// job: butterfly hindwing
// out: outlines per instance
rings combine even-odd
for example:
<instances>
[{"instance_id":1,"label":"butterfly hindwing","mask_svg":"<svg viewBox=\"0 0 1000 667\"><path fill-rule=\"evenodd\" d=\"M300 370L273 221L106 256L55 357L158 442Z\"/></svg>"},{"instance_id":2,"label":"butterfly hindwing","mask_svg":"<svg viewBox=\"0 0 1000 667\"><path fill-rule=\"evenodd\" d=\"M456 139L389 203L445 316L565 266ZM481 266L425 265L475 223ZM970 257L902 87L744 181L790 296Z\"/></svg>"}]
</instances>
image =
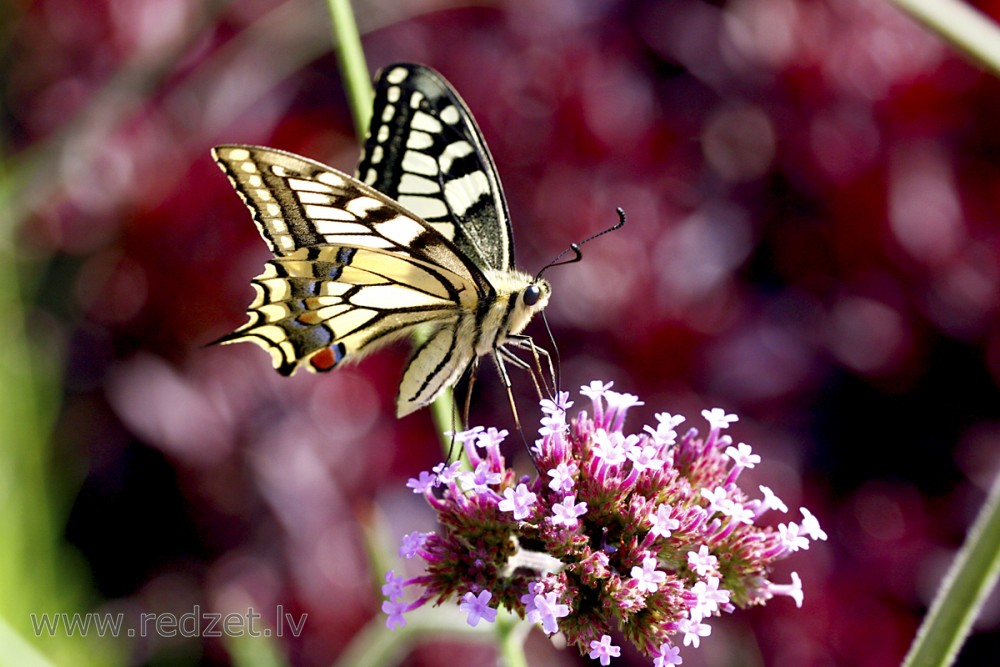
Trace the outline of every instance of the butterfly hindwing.
<instances>
[{"instance_id":1,"label":"butterfly hindwing","mask_svg":"<svg viewBox=\"0 0 1000 667\"><path fill-rule=\"evenodd\" d=\"M468 338L468 332L463 332L463 323L469 323L468 319L456 321L454 326L440 327L431 332L428 338L412 355L403 374L397 396L397 413L404 415L430 402L445 388L454 385L465 370L475 357L474 348L464 343Z\"/></svg>"},{"instance_id":2,"label":"butterfly hindwing","mask_svg":"<svg viewBox=\"0 0 1000 667\"><path fill-rule=\"evenodd\" d=\"M249 321L220 342L252 341L268 350L277 369L286 376L303 366L315 371L328 371L342 361L359 358L365 353L410 331L416 326L430 324L437 328L454 329L465 311L475 308L477 301L474 284L448 270L408 256L371 249L329 245L302 249L268 262L263 273L252 281L257 296L248 309Z\"/></svg>"},{"instance_id":3,"label":"butterfly hindwing","mask_svg":"<svg viewBox=\"0 0 1000 667\"><path fill-rule=\"evenodd\" d=\"M457 93L440 75L427 67L411 64L397 64L385 68L378 74L375 84L375 100L369 133L358 169L359 178L420 216L447 237L483 269L509 270L514 268L512 235L506 203L492 158L479 129L469 110Z\"/></svg>"}]
</instances>

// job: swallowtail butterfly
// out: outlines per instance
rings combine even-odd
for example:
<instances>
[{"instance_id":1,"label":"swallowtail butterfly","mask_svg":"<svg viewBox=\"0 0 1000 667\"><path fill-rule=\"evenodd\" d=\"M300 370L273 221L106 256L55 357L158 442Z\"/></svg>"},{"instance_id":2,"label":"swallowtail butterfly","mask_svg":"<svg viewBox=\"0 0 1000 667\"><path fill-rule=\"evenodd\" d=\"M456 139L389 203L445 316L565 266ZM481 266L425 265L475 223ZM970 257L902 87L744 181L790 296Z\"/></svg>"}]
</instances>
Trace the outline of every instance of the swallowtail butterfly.
<instances>
[{"instance_id":1,"label":"swallowtail butterfly","mask_svg":"<svg viewBox=\"0 0 1000 667\"><path fill-rule=\"evenodd\" d=\"M226 144L213 149L213 156L250 210L257 227L275 256L252 282L257 296L248 309L249 321L217 342L253 341L269 352L276 370L288 376L301 367L326 372L420 328L426 332L425 342L411 355L397 394L397 415L401 417L430 403L484 355L492 354L508 387L503 359L525 366L504 345L535 349L521 333L533 315L546 307L551 291L548 282L515 270L509 215L494 163L472 114L452 86L434 71L421 65L399 64L384 68L376 78L372 120L356 178L309 159L273 148Z\"/></svg>"}]
</instances>

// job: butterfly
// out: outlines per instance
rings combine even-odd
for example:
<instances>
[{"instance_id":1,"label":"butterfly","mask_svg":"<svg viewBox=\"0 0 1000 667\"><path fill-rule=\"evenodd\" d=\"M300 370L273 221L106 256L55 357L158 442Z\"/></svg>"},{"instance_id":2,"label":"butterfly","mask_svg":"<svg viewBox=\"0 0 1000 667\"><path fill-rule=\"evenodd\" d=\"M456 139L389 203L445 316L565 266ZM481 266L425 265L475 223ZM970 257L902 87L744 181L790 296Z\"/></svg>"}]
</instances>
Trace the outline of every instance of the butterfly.
<instances>
[{"instance_id":1,"label":"butterfly","mask_svg":"<svg viewBox=\"0 0 1000 667\"><path fill-rule=\"evenodd\" d=\"M513 239L507 206L492 158L472 114L452 86L435 71L417 64L396 64L383 69L376 77L373 115L356 178L316 161L277 149L245 145L219 145L211 153L248 208L274 258L252 282L256 295L248 310L249 321L216 343L254 342L269 352L275 369L288 376L303 366L312 371L327 371L419 330L425 335L405 366L395 403L399 418L429 404L486 355L492 355L510 394L504 359L520 367L531 367L507 348L530 349L536 362L547 353L521 333L533 316L545 308L552 292L548 282L515 269Z\"/></svg>"}]
</instances>

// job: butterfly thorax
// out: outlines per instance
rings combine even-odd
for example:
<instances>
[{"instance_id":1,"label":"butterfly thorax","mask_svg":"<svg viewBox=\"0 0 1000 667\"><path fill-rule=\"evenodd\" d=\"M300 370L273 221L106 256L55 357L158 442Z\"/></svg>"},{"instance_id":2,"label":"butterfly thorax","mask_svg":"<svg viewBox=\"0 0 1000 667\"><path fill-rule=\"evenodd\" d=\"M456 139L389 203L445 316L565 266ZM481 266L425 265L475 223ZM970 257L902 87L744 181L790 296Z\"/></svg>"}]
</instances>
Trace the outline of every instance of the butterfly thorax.
<instances>
[{"instance_id":1,"label":"butterfly thorax","mask_svg":"<svg viewBox=\"0 0 1000 667\"><path fill-rule=\"evenodd\" d=\"M497 347L503 345L507 338L521 333L534 315L545 308L551 294L551 287L545 279L535 280L532 276L516 270L507 271L491 270L486 274L496 291L496 299L489 305L489 309L481 317L480 330L485 331L496 331L495 336L480 336L476 352L480 355L487 354Z\"/></svg>"}]
</instances>

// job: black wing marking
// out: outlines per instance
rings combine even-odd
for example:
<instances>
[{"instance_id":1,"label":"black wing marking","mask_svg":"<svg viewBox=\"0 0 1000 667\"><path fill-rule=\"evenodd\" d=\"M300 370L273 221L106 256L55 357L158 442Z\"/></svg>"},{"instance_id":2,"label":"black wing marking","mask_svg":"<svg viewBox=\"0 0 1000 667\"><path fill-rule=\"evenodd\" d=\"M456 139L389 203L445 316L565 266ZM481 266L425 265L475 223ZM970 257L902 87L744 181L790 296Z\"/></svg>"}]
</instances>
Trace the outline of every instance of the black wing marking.
<instances>
[{"instance_id":1,"label":"black wing marking","mask_svg":"<svg viewBox=\"0 0 1000 667\"><path fill-rule=\"evenodd\" d=\"M413 211L441 232L484 269L509 270L514 268L514 252L508 210L493 160L477 125L465 103L445 79L427 67L411 64L398 64L383 68L376 77L374 109L366 143L358 168L358 178Z\"/></svg>"}]
</instances>

